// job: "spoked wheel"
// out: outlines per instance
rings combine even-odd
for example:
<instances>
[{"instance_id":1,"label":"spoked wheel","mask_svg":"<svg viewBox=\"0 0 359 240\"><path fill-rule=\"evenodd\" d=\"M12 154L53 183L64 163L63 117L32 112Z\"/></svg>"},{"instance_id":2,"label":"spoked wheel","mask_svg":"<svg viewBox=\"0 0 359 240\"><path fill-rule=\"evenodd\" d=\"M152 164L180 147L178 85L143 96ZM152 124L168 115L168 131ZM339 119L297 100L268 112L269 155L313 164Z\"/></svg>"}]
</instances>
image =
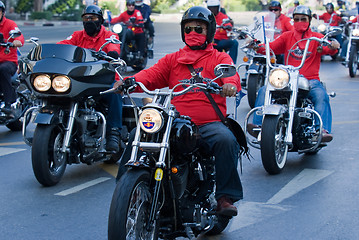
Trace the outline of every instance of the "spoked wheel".
<instances>
[{"instance_id":1,"label":"spoked wheel","mask_svg":"<svg viewBox=\"0 0 359 240\"><path fill-rule=\"evenodd\" d=\"M350 51L349 55L349 59L348 63L349 73L350 77L355 77L358 67L358 58L357 49L356 45L352 45Z\"/></svg>"},{"instance_id":2,"label":"spoked wheel","mask_svg":"<svg viewBox=\"0 0 359 240\"><path fill-rule=\"evenodd\" d=\"M256 107L255 106L255 102L259 88L263 86L264 84L264 76L262 75L255 74L250 74L248 77L247 93L249 106L252 108Z\"/></svg>"},{"instance_id":3,"label":"spoked wheel","mask_svg":"<svg viewBox=\"0 0 359 240\"><path fill-rule=\"evenodd\" d=\"M52 186L57 184L61 179L65 171L67 162L66 161L66 153L63 153L61 150L63 142L63 134L60 130L58 126L54 125L46 125L38 124L35 130L32 146L32 165L34 173L36 178L42 185L47 186Z\"/></svg>"},{"instance_id":4,"label":"spoked wheel","mask_svg":"<svg viewBox=\"0 0 359 240\"><path fill-rule=\"evenodd\" d=\"M285 144L284 139L285 141L286 124L282 116L266 115L263 120L261 135L261 153L262 163L266 171L270 174L276 174L280 173L284 166L286 162L288 150L288 145Z\"/></svg>"},{"instance_id":5,"label":"spoked wheel","mask_svg":"<svg viewBox=\"0 0 359 240\"><path fill-rule=\"evenodd\" d=\"M148 171L144 170L134 171L127 171L121 178L117 184L112 200L110 208L108 228L108 240L126 240L131 239L136 240L140 239L153 240L158 239L158 227L155 221L150 227L148 224L148 219L150 214L152 198L149 185L150 179L150 175Z\"/></svg>"}]
</instances>

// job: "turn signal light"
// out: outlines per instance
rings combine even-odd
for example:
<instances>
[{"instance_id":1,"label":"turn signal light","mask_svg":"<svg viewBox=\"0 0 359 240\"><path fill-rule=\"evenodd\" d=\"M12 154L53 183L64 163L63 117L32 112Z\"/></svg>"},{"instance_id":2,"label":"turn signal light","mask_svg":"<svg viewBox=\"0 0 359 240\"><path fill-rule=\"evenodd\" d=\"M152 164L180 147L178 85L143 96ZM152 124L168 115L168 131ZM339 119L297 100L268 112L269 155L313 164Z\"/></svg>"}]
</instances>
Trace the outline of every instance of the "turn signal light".
<instances>
[{"instance_id":1,"label":"turn signal light","mask_svg":"<svg viewBox=\"0 0 359 240\"><path fill-rule=\"evenodd\" d=\"M172 167L171 169L172 173L176 174L178 171L179 170L175 167Z\"/></svg>"},{"instance_id":2,"label":"turn signal light","mask_svg":"<svg viewBox=\"0 0 359 240\"><path fill-rule=\"evenodd\" d=\"M273 56L270 60L271 64L277 63L276 62L276 60Z\"/></svg>"},{"instance_id":3,"label":"turn signal light","mask_svg":"<svg viewBox=\"0 0 359 240\"><path fill-rule=\"evenodd\" d=\"M249 60L248 56L244 56L243 59L244 62L248 62Z\"/></svg>"}]
</instances>

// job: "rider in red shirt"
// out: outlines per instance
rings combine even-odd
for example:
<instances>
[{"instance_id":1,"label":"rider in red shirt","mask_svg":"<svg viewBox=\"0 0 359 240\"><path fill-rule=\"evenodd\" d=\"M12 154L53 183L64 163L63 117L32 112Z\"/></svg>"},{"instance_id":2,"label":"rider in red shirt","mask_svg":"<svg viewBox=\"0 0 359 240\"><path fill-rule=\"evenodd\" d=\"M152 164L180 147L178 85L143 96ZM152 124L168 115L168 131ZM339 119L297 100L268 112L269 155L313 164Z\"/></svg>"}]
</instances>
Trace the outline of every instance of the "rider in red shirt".
<instances>
[{"instance_id":1,"label":"rider in red shirt","mask_svg":"<svg viewBox=\"0 0 359 240\"><path fill-rule=\"evenodd\" d=\"M21 47L24 43L24 36L22 35L14 39L11 39L8 41L13 43L13 47L10 47L10 52L7 54L4 52L5 48L0 48L0 92L4 94L4 98L5 106L0 110L3 112L10 115L13 115L13 110L10 105L16 101L16 93L11 83L11 77L16 73L17 69L18 60L17 51L17 47ZM9 32L12 30L19 30L15 22L5 17L5 7L4 3L0 1L0 32L2 35L1 41L7 40L9 37Z\"/></svg>"},{"instance_id":2,"label":"rider in red shirt","mask_svg":"<svg viewBox=\"0 0 359 240\"><path fill-rule=\"evenodd\" d=\"M323 132L322 142L328 142L332 140L333 136L330 134L332 122L332 117L328 94L319 79L319 71L321 59L321 55L333 55L337 53L337 50L340 46L336 40L333 40L330 46L323 46L322 51L318 51L319 43L316 41L311 41L309 47L307 57L302 68L299 70L300 74L309 80L310 90L308 95L309 99L313 102L315 110L319 113L323 121ZM308 7L299 5L293 12L294 30L284 33L269 44L275 54L285 54L286 65L299 66L301 61L306 43L306 40L299 42L296 46L292 46L299 40L312 37L323 38L322 34L316 32L312 32L310 28L311 12ZM265 86L259 90L255 105L256 107L264 105L265 90ZM253 124L260 125L261 123L261 117L255 114ZM263 54L265 53L265 49L263 45L256 51ZM252 125L248 127L249 131L257 126Z\"/></svg>"},{"instance_id":3,"label":"rider in red shirt","mask_svg":"<svg viewBox=\"0 0 359 240\"><path fill-rule=\"evenodd\" d=\"M82 15L84 30L80 31L76 31L69 37L65 40L58 42L58 44L67 44L89 49L93 49L97 51L107 41L104 39L112 37L118 39L118 35L106 30L102 25L104 20L101 8L95 5L88 5L85 9ZM122 97L118 94L104 94L100 101L104 101L108 104L109 108L107 116L106 133L106 150L112 152L118 152L120 144L120 131L122 127ZM110 56L117 59L120 53L120 45L110 43L102 49Z\"/></svg>"},{"instance_id":4,"label":"rider in red shirt","mask_svg":"<svg viewBox=\"0 0 359 240\"><path fill-rule=\"evenodd\" d=\"M318 14L313 14L313 17L316 18L318 17L320 20L324 20L325 23L329 23L330 26L339 26L339 24L342 20L342 18L335 12L334 11L334 6L332 3L328 3L329 4L326 4L326 12L319 16L316 15Z\"/></svg>"},{"instance_id":5,"label":"rider in red shirt","mask_svg":"<svg viewBox=\"0 0 359 240\"><path fill-rule=\"evenodd\" d=\"M281 35L282 33L293 30L293 27L291 23L291 19L283 14L281 12L282 9L279 1L271 1L271 3L269 5L269 11L274 13L276 16L275 22L274 25L275 29L274 38L275 39Z\"/></svg>"},{"instance_id":6,"label":"rider in red shirt","mask_svg":"<svg viewBox=\"0 0 359 240\"><path fill-rule=\"evenodd\" d=\"M111 20L111 24L115 24L120 22L127 23L125 24L130 23L130 17L131 18L135 18L135 24L142 24L144 27L144 21L140 11L136 9L135 8L135 0L127 0L126 3L127 11L126 11L122 13L118 17L114 18ZM141 56L144 56L145 44L145 33L144 35L143 27L134 27L134 36L136 43L137 47L141 54ZM132 29L131 23L128 26L129 29Z\"/></svg>"}]
</instances>

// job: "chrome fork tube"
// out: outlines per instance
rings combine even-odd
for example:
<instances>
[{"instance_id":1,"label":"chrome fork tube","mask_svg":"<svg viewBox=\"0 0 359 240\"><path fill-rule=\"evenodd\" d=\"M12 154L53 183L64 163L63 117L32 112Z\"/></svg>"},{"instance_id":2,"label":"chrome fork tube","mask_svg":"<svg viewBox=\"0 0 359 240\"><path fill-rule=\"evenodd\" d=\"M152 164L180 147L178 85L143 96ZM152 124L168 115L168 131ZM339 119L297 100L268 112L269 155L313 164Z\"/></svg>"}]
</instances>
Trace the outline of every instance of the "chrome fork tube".
<instances>
[{"instance_id":1,"label":"chrome fork tube","mask_svg":"<svg viewBox=\"0 0 359 240\"><path fill-rule=\"evenodd\" d=\"M62 150L60 150L64 153L68 151L69 151L69 145L71 136L74 123L76 114L77 114L78 107L78 103L72 103L72 107L69 115L68 124L66 128L65 129L65 134L63 142Z\"/></svg>"}]
</instances>

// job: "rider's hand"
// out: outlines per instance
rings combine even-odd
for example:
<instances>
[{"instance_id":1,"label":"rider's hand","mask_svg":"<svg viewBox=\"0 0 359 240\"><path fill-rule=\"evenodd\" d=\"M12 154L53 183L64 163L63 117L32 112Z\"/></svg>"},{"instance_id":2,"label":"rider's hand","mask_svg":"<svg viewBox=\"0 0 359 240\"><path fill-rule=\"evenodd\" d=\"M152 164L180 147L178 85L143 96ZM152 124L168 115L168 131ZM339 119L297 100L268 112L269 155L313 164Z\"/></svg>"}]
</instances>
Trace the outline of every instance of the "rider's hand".
<instances>
[{"instance_id":1,"label":"rider's hand","mask_svg":"<svg viewBox=\"0 0 359 240\"><path fill-rule=\"evenodd\" d=\"M329 48L334 49L336 50L340 48L340 45L338 41L334 39L331 41L331 45L329 45Z\"/></svg>"},{"instance_id":2,"label":"rider's hand","mask_svg":"<svg viewBox=\"0 0 359 240\"><path fill-rule=\"evenodd\" d=\"M109 56L115 59L118 59L119 57L119 53L115 51L110 51L106 54Z\"/></svg>"},{"instance_id":3,"label":"rider's hand","mask_svg":"<svg viewBox=\"0 0 359 240\"><path fill-rule=\"evenodd\" d=\"M13 43L13 47L22 47L22 45L21 41L17 40L14 40Z\"/></svg>"},{"instance_id":4,"label":"rider's hand","mask_svg":"<svg viewBox=\"0 0 359 240\"><path fill-rule=\"evenodd\" d=\"M227 97L225 96L232 97L230 96L235 96L237 92L237 90L236 86L232 84L227 83L222 86L222 94L220 95Z\"/></svg>"},{"instance_id":5,"label":"rider's hand","mask_svg":"<svg viewBox=\"0 0 359 240\"><path fill-rule=\"evenodd\" d=\"M318 17L317 14L313 13L315 14L312 14L313 18L317 18Z\"/></svg>"},{"instance_id":6,"label":"rider's hand","mask_svg":"<svg viewBox=\"0 0 359 240\"><path fill-rule=\"evenodd\" d=\"M123 89L121 87L123 84L122 80L118 80L120 81L116 81L113 86L113 89L116 89L119 90L114 93L122 93L122 91L118 89Z\"/></svg>"}]
</instances>

